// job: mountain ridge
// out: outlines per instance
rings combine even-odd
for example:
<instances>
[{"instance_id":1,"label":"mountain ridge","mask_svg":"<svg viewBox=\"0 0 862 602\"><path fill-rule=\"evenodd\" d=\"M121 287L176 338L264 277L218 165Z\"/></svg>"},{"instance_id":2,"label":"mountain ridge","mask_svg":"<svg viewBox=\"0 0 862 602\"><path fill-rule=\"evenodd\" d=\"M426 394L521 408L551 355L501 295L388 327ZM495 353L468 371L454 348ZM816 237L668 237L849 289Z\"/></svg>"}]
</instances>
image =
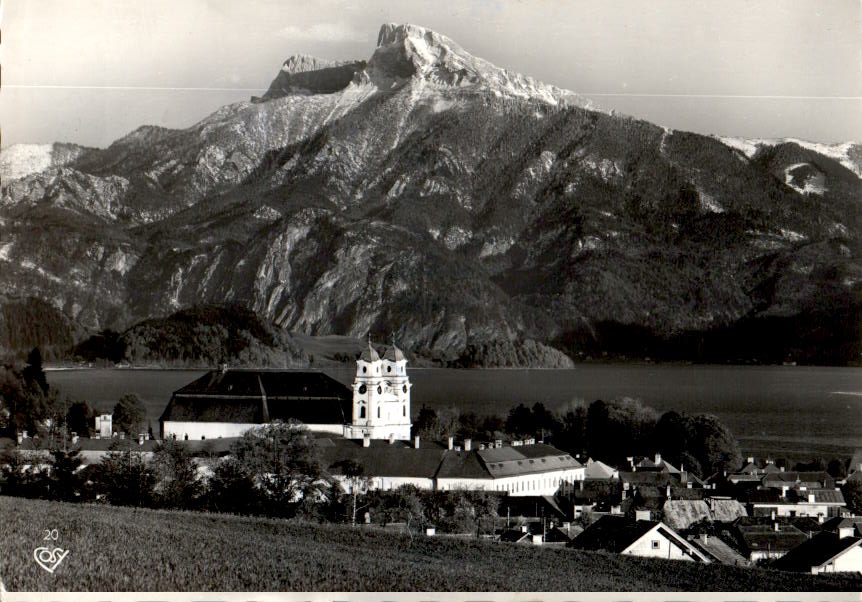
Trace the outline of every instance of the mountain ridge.
<instances>
[{"instance_id":1,"label":"mountain ridge","mask_svg":"<svg viewBox=\"0 0 862 602\"><path fill-rule=\"evenodd\" d=\"M571 356L608 352L656 355L628 344L617 328L641 332L651 348L701 333L717 332L751 320L820 315L823 299L851 313L862 306L862 182L850 163L853 144L844 151L793 142L748 144L663 128L634 118L593 110L574 94L501 69L471 55L444 36L421 27L384 25L371 59L339 64L300 58L278 72L264 98L228 105L183 131L143 126L104 149L87 151L68 163L8 183L0 201L1 279L12 296L43 298L89 329L118 328L201 303L240 303L281 327L308 334L376 335L394 332L407 348L457 358L468 349L493 348L493 343L526 340L555 345ZM855 332L827 321L847 362L862 358Z\"/></svg>"}]
</instances>

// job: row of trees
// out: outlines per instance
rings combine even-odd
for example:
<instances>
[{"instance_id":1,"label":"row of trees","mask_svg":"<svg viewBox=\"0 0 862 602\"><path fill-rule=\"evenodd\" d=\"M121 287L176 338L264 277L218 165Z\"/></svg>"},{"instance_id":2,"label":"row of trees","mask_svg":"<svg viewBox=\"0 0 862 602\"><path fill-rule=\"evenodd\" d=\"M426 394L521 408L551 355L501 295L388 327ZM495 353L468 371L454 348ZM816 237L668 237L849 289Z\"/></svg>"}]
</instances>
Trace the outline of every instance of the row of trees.
<instances>
[{"instance_id":1,"label":"row of trees","mask_svg":"<svg viewBox=\"0 0 862 602\"><path fill-rule=\"evenodd\" d=\"M249 431L232 446L229 456L213 461L209 470L202 470L200 462L183 443L171 441L160 442L150 461L128 441L116 441L114 448L99 463L84 467L79 450L45 452L37 459L16 449L4 451L2 459L3 494L71 502L100 502L118 505L197 510L284 517L300 516L330 522L365 522L366 516L375 523L405 522L409 528L421 529L431 524L442 531L463 532L492 529L499 499L495 494L479 492L435 492L406 487L396 491L364 491L369 475L353 471L355 489L347 494L326 470L307 430L297 423L277 424Z\"/></svg>"},{"instance_id":2,"label":"row of trees","mask_svg":"<svg viewBox=\"0 0 862 602\"><path fill-rule=\"evenodd\" d=\"M425 407L421 408L414 424L414 432L427 439L439 440L449 436L485 441L501 438L538 438L573 454L579 454L617 465L624 465L629 456L651 456L657 452L672 463L681 464L694 473L706 476L716 472L739 469L742 458L738 443L724 424L716 417L708 414L689 416L672 411L661 414L635 399L621 398L606 402L599 400L587 405L582 402L573 402L559 412L552 412L539 402L530 407L521 404L513 408L505 419L497 416L478 416L473 412L461 413L454 408L438 411Z\"/></svg>"},{"instance_id":3,"label":"row of trees","mask_svg":"<svg viewBox=\"0 0 862 602\"><path fill-rule=\"evenodd\" d=\"M24 366L19 368L9 365L0 366L0 434L14 437L17 432L25 431L38 437L44 447L49 448L73 432L81 436L89 436L94 426L94 415L104 412L100 410L94 410L87 402L74 400L60 394L57 389L49 385L43 368L41 352L38 346L30 352ZM119 399L112 409L114 430L134 434L142 432L147 428L146 409L141 399L136 394L126 394Z\"/></svg>"}]
</instances>

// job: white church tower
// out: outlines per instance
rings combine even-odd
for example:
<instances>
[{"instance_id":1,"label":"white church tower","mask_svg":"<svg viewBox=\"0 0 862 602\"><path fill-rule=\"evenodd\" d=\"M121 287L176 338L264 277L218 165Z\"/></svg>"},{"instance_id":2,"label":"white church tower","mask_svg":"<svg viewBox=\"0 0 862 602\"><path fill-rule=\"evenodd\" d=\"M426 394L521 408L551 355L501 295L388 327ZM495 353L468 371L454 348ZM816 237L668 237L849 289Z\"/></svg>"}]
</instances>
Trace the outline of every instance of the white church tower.
<instances>
[{"instance_id":1,"label":"white church tower","mask_svg":"<svg viewBox=\"0 0 862 602\"><path fill-rule=\"evenodd\" d=\"M355 439L363 438L367 435L372 439L409 440L411 424L410 403L410 391L411 387L406 371L406 357L393 343L386 351L382 359L372 346L369 338L368 347L363 350L356 363L357 367L353 387L352 424L345 426L345 437Z\"/></svg>"}]
</instances>

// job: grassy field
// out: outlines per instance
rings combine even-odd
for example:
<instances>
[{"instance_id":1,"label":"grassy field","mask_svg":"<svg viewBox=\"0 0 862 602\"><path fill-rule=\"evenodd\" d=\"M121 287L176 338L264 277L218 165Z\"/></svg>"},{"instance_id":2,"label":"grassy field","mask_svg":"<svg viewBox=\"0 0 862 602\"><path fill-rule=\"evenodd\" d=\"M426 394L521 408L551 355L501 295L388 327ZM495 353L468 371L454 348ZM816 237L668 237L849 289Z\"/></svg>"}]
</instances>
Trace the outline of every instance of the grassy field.
<instances>
[{"instance_id":1,"label":"grassy field","mask_svg":"<svg viewBox=\"0 0 862 602\"><path fill-rule=\"evenodd\" d=\"M862 577L819 577L769 571L630 558L560 549L526 547L485 541L416 537L362 528L198 513L143 510L105 506L78 505L0 497L0 577L10 591L603 591L658 591L681 590L718 591L854 591L862 589ZM33 560L33 549L50 543L42 541L47 529L57 529L56 546L71 552L51 575Z\"/></svg>"}]
</instances>

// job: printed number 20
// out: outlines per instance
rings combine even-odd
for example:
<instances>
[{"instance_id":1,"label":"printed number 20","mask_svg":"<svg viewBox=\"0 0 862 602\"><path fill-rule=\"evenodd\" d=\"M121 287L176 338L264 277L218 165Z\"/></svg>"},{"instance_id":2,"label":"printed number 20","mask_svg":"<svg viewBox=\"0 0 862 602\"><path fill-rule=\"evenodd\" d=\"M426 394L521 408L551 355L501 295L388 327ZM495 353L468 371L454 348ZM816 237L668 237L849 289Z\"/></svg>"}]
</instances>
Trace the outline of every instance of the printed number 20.
<instances>
[{"instance_id":1,"label":"printed number 20","mask_svg":"<svg viewBox=\"0 0 862 602\"><path fill-rule=\"evenodd\" d=\"M45 535L43 539L44 540L52 540L56 541L58 538L58 530L56 529L51 530L47 529L44 530Z\"/></svg>"}]
</instances>

